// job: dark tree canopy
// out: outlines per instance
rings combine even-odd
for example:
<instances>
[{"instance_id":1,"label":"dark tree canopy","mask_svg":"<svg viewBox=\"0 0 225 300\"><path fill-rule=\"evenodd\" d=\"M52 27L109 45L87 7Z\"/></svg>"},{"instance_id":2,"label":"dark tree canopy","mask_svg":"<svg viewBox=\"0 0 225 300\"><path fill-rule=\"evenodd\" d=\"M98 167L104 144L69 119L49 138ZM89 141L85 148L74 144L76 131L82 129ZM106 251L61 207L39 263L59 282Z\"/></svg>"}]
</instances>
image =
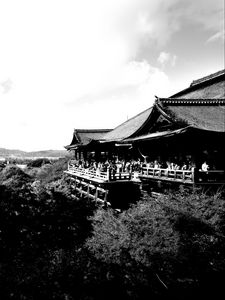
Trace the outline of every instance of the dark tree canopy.
<instances>
[{"instance_id":1,"label":"dark tree canopy","mask_svg":"<svg viewBox=\"0 0 225 300\"><path fill-rule=\"evenodd\" d=\"M71 187L62 171L67 163L64 159L48 166L43 166L33 176L29 169L26 173L15 166L5 166L0 173L0 299L64 299L99 300L121 298L125 300L146 299L146 293L149 299L173 298L178 299L202 298L206 295L213 297L223 289L223 281L225 274L225 200L220 194L206 195L198 192L190 193L182 191L155 199L147 196L141 201L120 213L112 209L97 208L95 204L83 198L78 199L73 197Z\"/></svg>"}]
</instances>

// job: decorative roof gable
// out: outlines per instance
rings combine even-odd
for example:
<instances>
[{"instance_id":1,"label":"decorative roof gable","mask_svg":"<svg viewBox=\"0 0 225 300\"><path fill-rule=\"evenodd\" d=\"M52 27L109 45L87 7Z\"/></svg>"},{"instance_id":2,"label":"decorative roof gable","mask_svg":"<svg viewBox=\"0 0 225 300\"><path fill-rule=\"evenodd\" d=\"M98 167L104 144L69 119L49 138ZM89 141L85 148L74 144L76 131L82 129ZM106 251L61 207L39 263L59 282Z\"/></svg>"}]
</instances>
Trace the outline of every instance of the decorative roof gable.
<instances>
[{"instance_id":1,"label":"decorative roof gable","mask_svg":"<svg viewBox=\"0 0 225 300\"><path fill-rule=\"evenodd\" d=\"M155 105L159 112L168 117L170 120L183 126L191 126L196 128L210 131L221 132L225 132L225 99L203 99L199 100L193 99L185 99L157 98Z\"/></svg>"}]
</instances>

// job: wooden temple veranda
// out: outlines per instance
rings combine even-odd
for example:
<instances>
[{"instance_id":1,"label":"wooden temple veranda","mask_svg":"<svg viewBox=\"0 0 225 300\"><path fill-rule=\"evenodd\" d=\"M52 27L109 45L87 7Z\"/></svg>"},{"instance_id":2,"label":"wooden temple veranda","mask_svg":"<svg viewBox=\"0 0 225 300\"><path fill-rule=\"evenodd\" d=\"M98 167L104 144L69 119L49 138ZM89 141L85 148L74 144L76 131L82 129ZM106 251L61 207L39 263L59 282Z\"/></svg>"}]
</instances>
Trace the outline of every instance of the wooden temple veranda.
<instances>
[{"instance_id":1,"label":"wooden temple veranda","mask_svg":"<svg viewBox=\"0 0 225 300\"><path fill-rule=\"evenodd\" d=\"M120 186L120 193L123 188L141 183L158 186L166 185L207 186L225 186L225 70L223 70L192 82L189 87L167 98L156 98L153 106L142 112L113 129L97 130L75 130L71 144L65 147L69 151L74 151L74 159L93 159L98 161L115 158L126 161L137 160L141 162L138 172L133 171L112 173L110 169L100 173L75 166L71 163L66 172L76 182L75 189L89 197L105 201L109 198L109 192L113 190L112 186ZM181 166L184 162L188 162L190 169L171 169L165 166L169 161ZM206 172L201 169L202 163L206 161L210 169ZM152 161L162 162L159 167L151 166Z\"/></svg>"}]
</instances>

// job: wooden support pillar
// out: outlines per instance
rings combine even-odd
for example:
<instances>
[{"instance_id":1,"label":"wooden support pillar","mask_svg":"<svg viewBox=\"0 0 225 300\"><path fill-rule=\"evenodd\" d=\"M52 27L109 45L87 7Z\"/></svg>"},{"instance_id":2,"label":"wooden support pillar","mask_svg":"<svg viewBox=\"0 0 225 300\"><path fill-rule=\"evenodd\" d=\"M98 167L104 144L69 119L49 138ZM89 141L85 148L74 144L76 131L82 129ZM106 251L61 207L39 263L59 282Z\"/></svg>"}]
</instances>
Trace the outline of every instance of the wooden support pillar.
<instances>
[{"instance_id":1,"label":"wooden support pillar","mask_svg":"<svg viewBox=\"0 0 225 300\"><path fill-rule=\"evenodd\" d=\"M98 162L99 162L100 158L100 154L99 150L95 150L95 161Z\"/></svg>"},{"instance_id":2,"label":"wooden support pillar","mask_svg":"<svg viewBox=\"0 0 225 300\"><path fill-rule=\"evenodd\" d=\"M108 191L106 189L105 193L104 198L105 203L107 203L107 199Z\"/></svg>"},{"instance_id":3,"label":"wooden support pillar","mask_svg":"<svg viewBox=\"0 0 225 300\"><path fill-rule=\"evenodd\" d=\"M111 170L109 166L107 169L107 180L110 181L111 177Z\"/></svg>"},{"instance_id":4,"label":"wooden support pillar","mask_svg":"<svg viewBox=\"0 0 225 300\"><path fill-rule=\"evenodd\" d=\"M195 183L199 181L199 173L197 168L194 168L192 172L192 177L193 183Z\"/></svg>"},{"instance_id":5,"label":"wooden support pillar","mask_svg":"<svg viewBox=\"0 0 225 300\"><path fill-rule=\"evenodd\" d=\"M85 150L83 150L83 159L86 160L87 160L87 151Z\"/></svg>"},{"instance_id":6,"label":"wooden support pillar","mask_svg":"<svg viewBox=\"0 0 225 300\"><path fill-rule=\"evenodd\" d=\"M87 197L89 201L90 186L90 183L88 183L87 192Z\"/></svg>"},{"instance_id":7,"label":"wooden support pillar","mask_svg":"<svg viewBox=\"0 0 225 300\"><path fill-rule=\"evenodd\" d=\"M97 202L98 194L98 188L96 186L95 199L96 203Z\"/></svg>"},{"instance_id":8,"label":"wooden support pillar","mask_svg":"<svg viewBox=\"0 0 225 300\"><path fill-rule=\"evenodd\" d=\"M74 184L74 189L76 190L77 181L75 177Z\"/></svg>"},{"instance_id":9,"label":"wooden support pillar","mask_svg":"<svg viewBox=\"0 0 225 300\"><path fill-rule=\"evenodd\" d=\"M79 153L77 148L75 151L75 157L77 161L79 158Z\"/></svg>"}]
</instances>

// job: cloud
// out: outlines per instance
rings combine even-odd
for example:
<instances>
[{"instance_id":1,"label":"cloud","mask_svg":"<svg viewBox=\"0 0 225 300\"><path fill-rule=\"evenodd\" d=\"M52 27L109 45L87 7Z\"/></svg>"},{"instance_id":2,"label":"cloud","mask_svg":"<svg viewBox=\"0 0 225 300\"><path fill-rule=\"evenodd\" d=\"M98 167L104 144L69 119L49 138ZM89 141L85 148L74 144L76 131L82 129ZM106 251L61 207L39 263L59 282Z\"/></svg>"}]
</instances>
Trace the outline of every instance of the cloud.
<instances>
[{"instance_id":1,"label":"cloud","mask_svg":"<svg viewBox=\"0 0 225 300\"><path fill-rule=\"evenodd\" d=\"M127 115L131 116L151 105L155 94L159 96L170 96L171 85L162 65L175 64L176 60L175 55L168 53L167 44L182 27L184 21L201 25L202 30L208 30L212 35L217 33L221 28L221 1L193 0L107 0L63 0L41 0L37 1L23 0L12 0L8 1L0 1L0 35L1 39L0 56L0 86L2 92L7 94L7 101L1 101L1 111L8 112L0 117L0 128L8 128L0 133L1 144L25 148L36 149L54 147L60 147L68 142L64 140L67 133L75 127L112 127L125 119ZM160 68L152 67L157 65L157 57L151 60L144 57L139 57L140 50L146 47L146 52L151 56L152 46L159 55ZM11 83L5 78L13 78L13 90ZM27 124L26 130L21 124Z\"/></svg>"},{"instance_id":2,"label":"cloud","mask_svg":"<svg viewBox=\"0 0 225 300\"><path fill-rule=\"evenodd\" d=\"M185 24L189 24L198 26L200 25L204 31L214 32L215 34L223 29L224 25L224 0L218 0L174 0L166 1L164 0L140 0L136 1L135 14L135 18L132 20L134 25L130 24L129 25L131 29L133 25L133 35L137 34L135 40L138 40L140 48L143 43L159 47L164 47L171 39L176 32L180 31Z\"/></svg>"},{"instance_id":3,"label":"cloud","mask_svg":"<svg viewBox=\"0 0 225 300\"><path fill-rule=\"evenodd\" d=\"M159 55L157 61L158 59L158 61L163 67L168 64L169 64L173 67L174 67L176 63L177 57L176 55L173 55L167 52L162 51Z\"/></svg>"},{"instance_id":4,"label":"cloud","mask_svg":"<svg viewBox=\"0 0 225 300\"><path fill-rule=\"evenodd\" d=\"M223 28L224 24L224 1L222 0L197 0L199 1L192 0L188 0L189 5L187 9L187 12L186 17L190 20L203 25L206 30L211 30L215 32L219 31Z\"/></svg>"},{"instance_id":5,"label":"cloud","mask_svg":"<svg viewBox=\"0 0 225 300\"><path fill-rule=\"evenodd\" d=\"M120 67L120 69L110 79L110 84L104 86L100 88L94 93L88 93L81 97L66 103L67 105L71 107L78 104L87 103L93 102L95 104L100 101L104 101L106 103L110 102L113 98L114 104L117 100L120 102L119 106L121 106L123 99L130 99L130 105L125 107L128 112L130 108L133 104L137 109L144 109L153 103L155 94L160 94L164 93L164 96L168 96L170 91L169 80L166 74L161 70L157 68L153 67L146 61L132 61ZM164 83L164 88L163 93L161 87ZM145 91L145 94L142 92Z\"/></svg>"},{"instance_id":6,"label":"cloud","mask_svg":"<svg viewBox=\"0 0 225 300\"><path fill-rule=\"evenodd\" d=\"M9 93L12 89L13 87L13 83L11 79L9 77L7 80L0 82L1 90L2 88L2 93L5 94Z\"/></svg>"},{"instance_id":7,"label":"cloud","mask_svg":"<svg viewBox=\"0 0 225 300\"><path fill-rule=\"evenodd\" d=\"M225 37L225 33L224 31L220 31L210 37L206 42L207 43L217 42L218 41L224 43Z\"/></svg>"}]
</instances>

